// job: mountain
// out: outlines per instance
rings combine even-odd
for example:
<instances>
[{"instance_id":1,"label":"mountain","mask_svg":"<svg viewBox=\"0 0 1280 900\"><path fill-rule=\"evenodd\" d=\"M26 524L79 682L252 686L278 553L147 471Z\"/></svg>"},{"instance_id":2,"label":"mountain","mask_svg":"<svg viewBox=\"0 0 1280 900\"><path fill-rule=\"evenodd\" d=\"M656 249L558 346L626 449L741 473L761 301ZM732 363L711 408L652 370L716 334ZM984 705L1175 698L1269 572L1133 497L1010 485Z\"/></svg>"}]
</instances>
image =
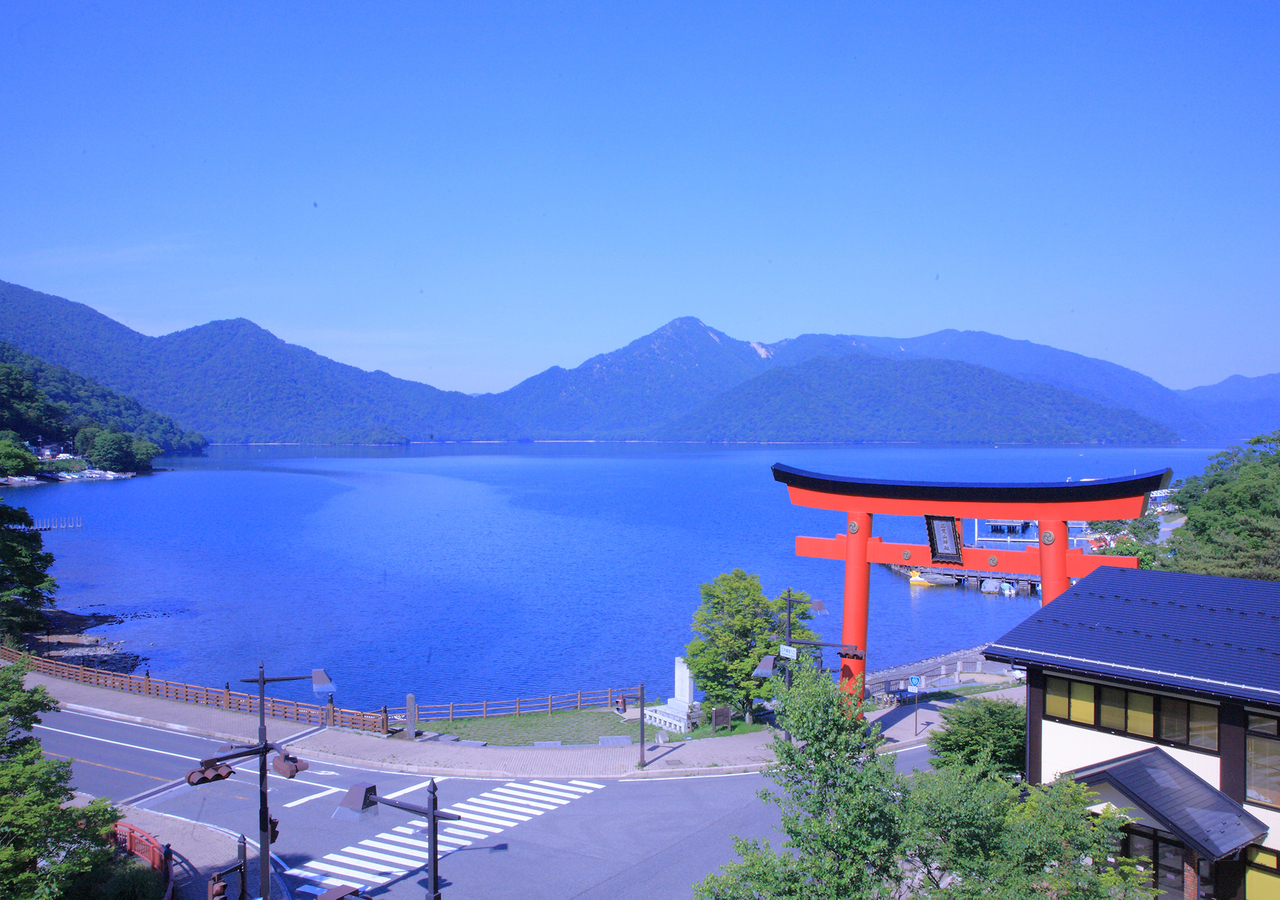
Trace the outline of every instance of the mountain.
<instances>
[{"instance_id":1,"label":"mountain","mask_svg":"<svg viewBox=\"0 0 1280 900\"><path fill-rule=\"evenodd\" d=\"M1220 385L1177 392L1122 366L1045 346L980 332L948 330L913 338L809 334L768 344L737 340L693 318L679 318L620 349L595 356L573 369L552 367L501 393L470 396L345 365L285 342L245 319L214 322L160 337L143 336L84 305L0 281L0 338L39 358L88 377L220 442L373 442L439 439L657 439L663 436L729 434L726 409L759 423L754 440L792 440L815 431L799 418L750 410L734 390L759 390L758 378L784 372L763 383L784 393L803 383L808 407L851 418L840 433L906 434L909 425L894 409L881 408L879 425L847 406L851 395L827 397L824 382L812 379L822 359L850 386L865 385L864 403L892 389L883 379L891 371L972 413L968 427L942 408L910 408L951 435L973 434L975 440L1129 440L1168 440L1165 432L1151 429L1151 419L1190 441L1217 441L1276 429L1276 377L1227 380ZM981 377L966 367L954 370L966 389L998 392L987 406L948 392L924 373L945 371L936 367L872 368L872 360L895 363L946 361L984 368ZM992 370L1025 385L1056 390L1030 390L992 379ZM1098 407L1134 418L1130 432ZM993 401L1016 397L1030 407L1019 411ZM971 430L987 413L995 417L986 431ZM1062 392L1092 404L1072 407ZM922 440L963 440L934 434ZM784 432L761 430L766 420Z\"/></svg>"},{"instance_id":2,"label":"mountain","mask_svg":"<svg viewBox=\"0 0 1280 900\"><path fill-rule=\"evenodd\" d=\"M860 442L1001 443L1172 443L1179 439L1172 429L1130 411L1106 407L1050 385L1027 382L985 367L943 359L888 359L855 354L837 358L819 357L791 366L777 367L729 390L659 433L667 440Z\"/></svg>"},{"instance_id":3,"label":"mountain","mask_svg":"<svg viewBox=\"0 0 1280 900\"><path fill-rule=\"evenodd\" d=\"M438 438L467 439L514 437L511 425L477 398L341 364L299 346L288 344L246 319L219 321L160 337L144 336L81 304L0 281L0 338L35 356L98 381L192 427L216 442L390 442Z\"/></svg>"},{"instance_id":4,"label":"mountain","mask_svg":"<svg viewBox=\"0 0 1280 900\"><path fill-rule=\"evenodd\" d=\"M73 437L78 430L87 425L96 424L144 439L166 451L184 453L200 453L209 443L199 433L185 431L171 418L146 409L134 399L123 395L63 367L49 364L6 343L0 342L0 362L18 368L49 401L62 407L67 413L59 422L67 437ZM51 433L46 437L54 439L59 436Z\"/></svg>"},{"instance_id":5,"label":"mountain","mask_svg":"<svg viewBox=\"0 0 1280 900\"><path fill-rule=\"evenodd\" d=\"M593 437L620 439L650 437L655 430L703 404L716 395L765 371L771 362L752 345L728 336L691 317L678 319L616 351L595 356L571 371L555 366L500 394L485 395L484 399L529 437L550 439Z\"/></svg>"},{"instance_id":6,"label":"mountain","mask_svg":"<svg viewBox=\"0 0 1280 900\"><path fill-rule=\"evenodd\" d=\"M846 335L806 335L765 346L774 360L783 365L794 365L820 355L839 356L854 352L899 359L948 359L984 366L1026 381L1055 386L1105 406L1132 410L1164 424L1190 442L1218 439L1218 424L1208 420L1180 394L1135 371L1116 364L1024 340L1015 340L984 332L945 330L913 338L889 338Z\"/></svg>"},{"instance_id":7,"label":"mountain","mask_svg":"<svg viewBox=\"0 0 1280 900\"><path fill-rule=\"evenodd\" d=\"M1208 422L1221 439L1234 443L1241 443L1251 437L1274 432L1280 428L1280 373L1250 378L1236 375L1214 385L1182 390L1177 392L1200 417Z\"/></svg>"}]
</instances>

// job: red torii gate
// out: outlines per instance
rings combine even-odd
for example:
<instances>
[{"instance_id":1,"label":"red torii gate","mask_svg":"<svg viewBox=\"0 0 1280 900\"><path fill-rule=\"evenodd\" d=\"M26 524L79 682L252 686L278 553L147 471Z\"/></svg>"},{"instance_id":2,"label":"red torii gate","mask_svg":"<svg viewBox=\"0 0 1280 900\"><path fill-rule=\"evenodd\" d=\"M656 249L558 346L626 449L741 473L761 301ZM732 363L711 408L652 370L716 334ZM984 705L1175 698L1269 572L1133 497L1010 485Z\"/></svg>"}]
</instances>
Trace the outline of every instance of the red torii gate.
<instances>
[{"instance_id":1,"label":"red torii gate","mask_svg":"<svg viewBox=\"0 0 1280 900\"><path fill-rule=\"evenodd\" d=\"M1070 587L1070 579L1084 577L1102 565L1137 568L1138 560L1132 557L1085 555L1082 549L1068 549L1067 521L1136 519L1144 513L1151 492L1169 486L1172 469L1128 477L1060 483L994 484L916 482L864 479L818 474L778 464L771 467L776 480L787 485L792 504L847 513L847 532L832 538L796 537L797 555L845 561L844 606L841 643L856 646L864 659L841 657L840 681L851 691L853 679L865 677L870 570L871 563L929 565L938 567L1040 576L1042 604L1047 604ZM887 515L1018 519L1039 522L1039 546L1018 551L961 547L962 541L954 548L962 561L950 563L937 562L931 545L890 544L872 536L872 515Z\"/></svg>"}]
</instances>

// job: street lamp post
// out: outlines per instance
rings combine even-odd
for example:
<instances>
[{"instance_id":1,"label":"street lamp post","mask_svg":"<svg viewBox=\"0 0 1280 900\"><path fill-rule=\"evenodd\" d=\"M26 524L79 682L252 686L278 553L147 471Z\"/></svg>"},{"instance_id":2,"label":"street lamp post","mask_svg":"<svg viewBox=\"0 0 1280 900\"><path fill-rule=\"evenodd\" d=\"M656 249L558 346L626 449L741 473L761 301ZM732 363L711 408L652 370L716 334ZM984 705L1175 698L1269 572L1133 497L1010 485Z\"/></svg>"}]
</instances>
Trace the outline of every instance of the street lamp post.
<instances>
[{"instance_id":1,"label":"street lamp post","mask_svg":"<svg viewBox=\"0 0 1280 900\"><path fill-rule=\"evenodd\" d=\"M357 783L350 788L334 813L334 817L359 820L369 815L377 815L376 805L381 804L425 817L428 821L428 879L427 900L441 900L438 881L438 820L455 821L461 818L457 813L439 810L436 783L432 778L427 787L430 800L427 808L397 800L377 796L375 785L370 783Z\"/></svg>"}]
</instances>

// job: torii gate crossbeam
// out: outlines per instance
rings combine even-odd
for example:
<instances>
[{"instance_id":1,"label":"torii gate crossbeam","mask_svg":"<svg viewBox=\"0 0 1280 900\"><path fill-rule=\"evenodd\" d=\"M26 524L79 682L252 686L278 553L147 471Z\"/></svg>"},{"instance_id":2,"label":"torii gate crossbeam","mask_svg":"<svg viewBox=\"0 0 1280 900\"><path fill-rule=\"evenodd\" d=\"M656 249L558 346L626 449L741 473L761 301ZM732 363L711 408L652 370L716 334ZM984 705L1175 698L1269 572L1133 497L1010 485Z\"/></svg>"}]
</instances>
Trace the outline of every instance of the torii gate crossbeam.
<instances>
[{"instance_id":1,"label":"torii gate crossbeam","mask_svg":"<svg viewBox=\"0 0 1280 900\"><path fill-rule=\"evenodd\" d=\"M846 532L833 538L796 537L797 555L842 560L845 564L842 643L857 646L865 659L841 658L841 682L851 691L855 679L865 677L871 563L903 563L918 559L920 565L1040 576L1042 604L1048 603L1070 587L1071 579L1083 577L1102 565L1137 568L1136 558L1088 555L1068 547L1067 522L1071 520L1111 520L1139 518L1145 511L1150 493L1169 486L1172 469L1128 477L1059 483L984 484L892 481L824 475L777 464L772 467L775 480L787 485L792 504L846 513ZM948 564L932 561L930 545L887 544L872 535L872 518L875 514L913 516L950 516L958 518L1005 518L1039 522L1039 546L1021 551L962 548L963 563Z\"/></svg>"}]
</instances>

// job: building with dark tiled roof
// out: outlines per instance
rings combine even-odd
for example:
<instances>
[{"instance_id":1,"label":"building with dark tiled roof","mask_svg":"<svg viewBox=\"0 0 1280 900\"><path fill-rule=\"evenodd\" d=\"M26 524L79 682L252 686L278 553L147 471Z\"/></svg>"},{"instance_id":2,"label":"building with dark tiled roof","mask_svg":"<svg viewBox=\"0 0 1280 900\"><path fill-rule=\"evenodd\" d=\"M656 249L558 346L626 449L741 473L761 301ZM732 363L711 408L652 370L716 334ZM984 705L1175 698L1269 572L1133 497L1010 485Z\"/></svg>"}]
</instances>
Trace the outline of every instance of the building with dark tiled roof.
<instances>
[{"instance_id":1,"label":"building with dark tiled roof","mask_svg":"<svg viewBox=\"0 0 1280 900\"><path fill-rule=\"evenodd\" d=\"M1096 789L1101 802L1131 809L1125 852L1153 860L1153 876L1163 896L1241 900L1280 900L1280 583L1105 567L1083 579L988 647L986 657L1027 668L1027 775L1036 783L1070 772Z\"/></svg>"}]
</instances>

